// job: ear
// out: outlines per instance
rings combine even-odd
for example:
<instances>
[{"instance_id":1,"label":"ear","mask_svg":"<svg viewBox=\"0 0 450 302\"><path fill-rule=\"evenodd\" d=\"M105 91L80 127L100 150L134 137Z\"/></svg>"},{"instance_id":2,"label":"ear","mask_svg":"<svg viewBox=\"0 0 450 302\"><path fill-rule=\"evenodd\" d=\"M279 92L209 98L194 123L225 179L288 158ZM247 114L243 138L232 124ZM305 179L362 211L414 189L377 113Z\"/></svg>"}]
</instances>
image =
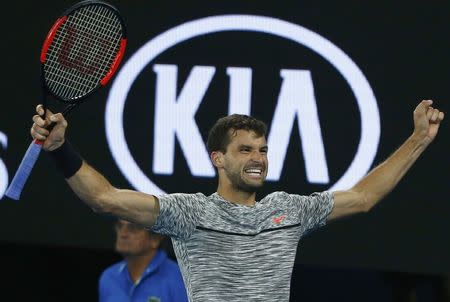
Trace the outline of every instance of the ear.
<instances>
[{"instance_id":1,"label":"ear","mask_svg":"<svg viewBox=\"0 0 450 302\"><path fill-rule=\"evenodd\" d=\"M222 167L223 163L223 153L219 151L213 151L212 153L211 151L210 157L213 164L216 168L218 168Z\"/></svg>"}]
</instances>

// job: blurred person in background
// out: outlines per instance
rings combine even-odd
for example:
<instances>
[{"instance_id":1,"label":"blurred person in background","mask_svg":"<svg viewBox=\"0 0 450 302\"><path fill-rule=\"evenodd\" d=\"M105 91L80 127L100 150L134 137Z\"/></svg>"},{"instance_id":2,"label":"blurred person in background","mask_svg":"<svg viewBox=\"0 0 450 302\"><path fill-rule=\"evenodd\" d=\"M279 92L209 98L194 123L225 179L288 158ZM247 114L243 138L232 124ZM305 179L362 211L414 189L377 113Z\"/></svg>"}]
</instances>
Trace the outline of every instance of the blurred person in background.
<instances>
[{"instance_id":1,"label":"blurred person in background","mask_svg":"<svg viewBox=\"0 0 450 302\"><path fill-rule=\"evenodd\" d=\"M179 302L188 301L186 292L180 271L177 263L170 259L166 253L161 247L165 237L136 224L124 220L118 219L114 226L116 233L115 250L125 259L110 266L104 270L99 280L99 302L122 302L126 301L159 302Z\"/></svg>"}]
</instances>

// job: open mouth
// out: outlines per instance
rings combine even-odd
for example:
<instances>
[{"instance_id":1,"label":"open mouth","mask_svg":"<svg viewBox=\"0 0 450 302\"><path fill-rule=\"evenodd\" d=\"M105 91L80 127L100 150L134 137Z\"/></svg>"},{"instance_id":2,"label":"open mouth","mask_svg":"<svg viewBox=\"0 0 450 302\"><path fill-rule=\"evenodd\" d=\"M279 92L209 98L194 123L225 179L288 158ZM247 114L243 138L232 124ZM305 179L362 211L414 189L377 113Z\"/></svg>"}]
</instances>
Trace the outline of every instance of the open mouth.
<instances>
[{"instance_id":1,"label":"open mouth","mask_svg":"<svg viewBox=\"0 0 450 302\"><path fill-rule=\"evenodd\" d=\"M262 175L263 171L263 169L261 168L248 168L244 170L245 173L253 177L260 177Z\"/></svg>"}]
</instances>

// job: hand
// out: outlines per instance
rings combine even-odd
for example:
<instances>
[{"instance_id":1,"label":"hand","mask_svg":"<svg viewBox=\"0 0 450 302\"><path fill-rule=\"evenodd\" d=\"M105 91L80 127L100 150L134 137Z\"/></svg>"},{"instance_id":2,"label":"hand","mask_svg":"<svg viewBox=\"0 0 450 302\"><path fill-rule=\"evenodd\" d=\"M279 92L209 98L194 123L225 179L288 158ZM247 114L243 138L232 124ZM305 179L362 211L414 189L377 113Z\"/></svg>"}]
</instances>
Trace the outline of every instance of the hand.
<instances>
[{"instance_id":1,"label":"hand","mask_svg":"<svg viewBox=\"0 0 450 302\"><path fill-rule=\"evenodd\" d=\"M36 108L37 115L33 115L33 124L30 132L32 137L37 140L44 141L43 145L43 149L47 151L52 151L60 147L65 141L65 131L68 125L66 120L61 113L53 114L50 110L46 109L46 116L43 120L44 110L42 105L38 105ZM46 130L50 125L52 126L51 130Z\"/></svg>"},{"instance_id":2,"label":"hand","mask_svg":"<svg viewBox=\"0 0 450 302\"><path fill-rule=\"evenodd\" d=\"M415 128L414 131L414 135L425 141L427 144L432 142L436 136L441 122L444 118L444 113L436 109L431 106L433 102L432 100L423 100L416 108L414 111L414 124Z\"/></svg>"}]
</instances>

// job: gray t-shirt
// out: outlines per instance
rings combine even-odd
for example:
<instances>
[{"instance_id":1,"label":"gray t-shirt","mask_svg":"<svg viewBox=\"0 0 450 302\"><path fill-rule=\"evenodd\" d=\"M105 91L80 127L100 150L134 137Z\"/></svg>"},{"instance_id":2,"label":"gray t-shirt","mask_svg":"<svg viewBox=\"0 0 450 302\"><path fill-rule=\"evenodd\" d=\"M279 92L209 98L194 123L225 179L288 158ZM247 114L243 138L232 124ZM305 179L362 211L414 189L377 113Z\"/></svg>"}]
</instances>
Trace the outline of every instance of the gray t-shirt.
<instances>
[{"instance_id":1,"label":"gray t-shirt","mask_svg":"<svg viewBox=\"0 0 450 302\"><path fill-rule=\"evenodd\" d=\"M268 195L251 207L239 205L229 202L216 193L206 196L200 193L194 194L171 194L159 196L160 214L152 229L156 232L171 236L174 248L181 270L190 302L235 301L289 301L291 275L299 239L308 232L324 224L333 207L333 194L329 192L315 193L309 196L301 196L278 191Z\"/></svg>"}]
</instances>

